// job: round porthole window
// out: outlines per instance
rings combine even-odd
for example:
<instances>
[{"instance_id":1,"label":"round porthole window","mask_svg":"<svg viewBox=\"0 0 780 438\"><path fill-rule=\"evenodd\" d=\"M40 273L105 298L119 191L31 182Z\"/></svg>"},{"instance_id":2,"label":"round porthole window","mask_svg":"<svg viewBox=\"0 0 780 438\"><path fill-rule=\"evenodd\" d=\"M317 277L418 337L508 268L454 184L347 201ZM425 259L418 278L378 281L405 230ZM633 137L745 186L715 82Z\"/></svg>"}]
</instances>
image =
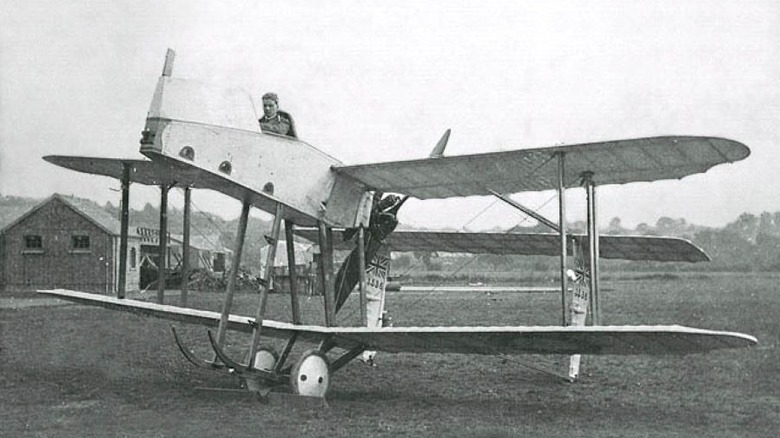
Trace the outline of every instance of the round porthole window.
<instances>
[{"instance_id":1,"label":"round porthole window","mask_svg":"<svg viewBox=\"0 0 780 438\"><path fill-rule=\"evenodd\" d=\"M232 171L232 166L230 162L226 161L223 161L219 166L219 171L226 174L230 175Z\"/></svg>"},{"instance_id":2,"label":"round porthole window","mask_svg":"<svg viewBox=\"0 0 780 438\"><path fill-rule=\"evenodd\" d=\"M185 146L180 150L179 154L181 157L186 159L190 161L193 161L195 157L195 153L194 149L190 146Z\"/></svg>"}]
</instances>

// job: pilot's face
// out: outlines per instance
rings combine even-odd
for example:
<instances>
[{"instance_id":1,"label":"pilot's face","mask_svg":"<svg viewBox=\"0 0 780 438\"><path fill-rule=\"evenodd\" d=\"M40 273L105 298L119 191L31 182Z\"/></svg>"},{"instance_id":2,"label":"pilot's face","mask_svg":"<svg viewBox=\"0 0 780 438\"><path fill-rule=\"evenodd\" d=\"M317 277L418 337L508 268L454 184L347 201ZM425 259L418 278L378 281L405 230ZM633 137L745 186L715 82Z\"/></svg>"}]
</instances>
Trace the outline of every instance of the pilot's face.
<instances>
[{"instance_id":1,"label":"pilot's face","mask_svg":"<svg viewBox=\"0 0 780 438\"><path fill-rule=\"evenodd\" d=\"M263 99L263 108L264 114L267 118L271 118L276 116L278 109L278 105L274 100L270 99Z\"/></svg>"}]
</instances>

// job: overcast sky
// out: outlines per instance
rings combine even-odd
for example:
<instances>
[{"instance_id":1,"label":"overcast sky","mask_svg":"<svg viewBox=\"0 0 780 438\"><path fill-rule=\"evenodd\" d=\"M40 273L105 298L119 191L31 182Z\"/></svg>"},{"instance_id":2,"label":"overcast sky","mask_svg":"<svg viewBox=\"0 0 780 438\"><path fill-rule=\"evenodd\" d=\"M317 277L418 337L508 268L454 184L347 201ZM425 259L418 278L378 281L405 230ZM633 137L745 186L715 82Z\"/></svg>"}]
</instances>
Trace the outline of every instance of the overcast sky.
<instances>
[{"instance_id":1,"label":"overcast sky","mask_svg":"<svg viewBox=\"0 0 780 438\"><path fill-rule=\"evenodd\" d=\"M670 134L720 136L746 143L753 151L749 159L677 181L633 184L599 189L601 224L618 215L628 227L668 216L703 225L722 226L743 212L780 211L780 3L776 1L567 1L553 2L429 1L231 2L83 1L57 2L30 0L3 6L0 22L0 194L44 197L56 192L119 203L118 182L58 168L40 159L49 154L138 157L139 137L168 46L178 52L172 75L243 87L257 98L269 89L280 93L282 108L294 114L300 138L349 164L425 157L447 127L453 130L447 153L451 155ZM402 211L402 221L418 226L480 229L521 223L523 216L487 197L462 200L411 202ZM195 193L196 206L233 218L241 211L238 203L213 194ZM516 197L556 219L553 192ZM158 200L157 190L134 185L130 202L137 208ZM570 221L584 217L580 190L571 190ZM180 208L182 196L175 194L171 203Z\"/></svg>"}]
</instances>

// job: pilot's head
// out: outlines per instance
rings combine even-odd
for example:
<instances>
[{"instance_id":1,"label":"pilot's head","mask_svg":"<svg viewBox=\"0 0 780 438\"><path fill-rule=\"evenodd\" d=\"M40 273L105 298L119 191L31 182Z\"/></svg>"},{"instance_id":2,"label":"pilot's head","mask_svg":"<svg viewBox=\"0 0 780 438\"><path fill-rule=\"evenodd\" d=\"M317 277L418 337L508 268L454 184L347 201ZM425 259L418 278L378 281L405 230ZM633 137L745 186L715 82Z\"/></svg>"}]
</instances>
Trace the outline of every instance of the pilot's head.
<instances>
[{"instance_id":1,"label":"pilot's head","mask_svg":"<svg viewBox=\"0 0 780 438\"><path fill-rule=\"evenodd\" d=\"M277 116L278 106L278 96L274 93L270 92L262 95L263 109L265 117L270 118Z\"/></svg>"}]
</instances>

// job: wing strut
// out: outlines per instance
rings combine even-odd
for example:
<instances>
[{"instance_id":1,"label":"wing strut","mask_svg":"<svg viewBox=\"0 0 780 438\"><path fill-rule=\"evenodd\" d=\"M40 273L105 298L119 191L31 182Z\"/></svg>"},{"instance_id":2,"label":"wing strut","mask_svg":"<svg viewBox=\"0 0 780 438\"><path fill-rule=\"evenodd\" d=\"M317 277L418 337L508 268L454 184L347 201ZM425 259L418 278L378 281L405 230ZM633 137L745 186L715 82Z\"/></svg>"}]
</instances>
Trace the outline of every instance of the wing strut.
<instances>
[{"instance_id":1,"label":"wing strut","mask_svg":"<svg viewBox=\"0 0 780 438\"><path fill-rule=\"evenodd\" d=\"M559 225L551 221L540 214L514 201L508 196L491 189L487 190L501 200L527 214L560 234L560 269L562 325L567 326L567 302L566 295L568 290L567 277L567 262L566 264L567 250L566 211L565 196L565 152L560 152L554 153L558 158L557 187L559 202ZM442 157L450 135L449 128L429 156L431 158L437 158Z\"/></svg>"},{"instance_id":2,"label":"wing strut","mask_svg":"<svg viewBox=\"0 0 780 438\"><path fill-rule=\"evenodd\" d=\"M186 186L183 188L184 192L183 229L182 258L182 276L180 296L180 303L182 307L187 307L188 303L189 283L188 285L191 272L191 259L190 254L191 238L191 186Z\"/></svg>"},{"instance_id":3,"label":"wing strut","mask_svg":"<svg viewBox=\"0 0 780 438\"><path fill-rule=\"evenodd\" d=\"M556 232L560 232L560 227L555 223L542 215L531 209L519 203L512 199L507 195L501 194L493 190L489 190L491 194L513 207L532 217L538 221L551 229Z\"/></svg>"},{"instance_id":4,"label":"wing strut","mask_svg":"<svg viewBox=\"0 0 780 438\"><path fill-rule=\"evenodd\" d=\"M565 189L565 171L564 152L558 154L558 187L559 209L559 224L556 224L542 215L531 209L526 207L510 198L509 196L501 194L493 190L488 191L501 200L535 219L560 234L560 263L562 318L562 325L566 327L567 323L566 315L567 313L566 296L568 288L567 281L567 266L566 262L567 250L566 220Z\"/></svg>"},{"instance_id":5,"label":"wing strut","mask_svg":"<svg viewBox=\"0 0 780 438\"><path fill-rule=\"evenodd\" d=\"M298 282L295 255L295 249L293 233L294 231L294 223L289 219L285 221L285 238L287 250L288 264L288 272L290 279L291 308L293 324L301 324L300 307L298 295Z\"/></svg>"},{"instance_id":6,"label":"wing strut","mask_svg":"<svg viewBox=\"0 0 780 438\"><path fill-rule=\"evenodd\" d=\"M281 223L283 211L283 207L281 203L277 203L271 234L266 239L269 244L265 268L263 274L263 280L261 283L261 289L259 302L255 318L250 348L247 368L253 368L263 324L269 291L270 290L277 247L280 234ZM287 242L289 248L291 243ZM289 269L294 270L294 266Z\"/></svg>"},{"instance_id":7,"label":"wing strut","mask_svg":"<svg viewBox=\"0 0 780 438\"><path fill-rule=\"evenodd\" d=\"M568 290L567 277L567 247L566 224L565 182L565 152L558 152L558 181L559 215L560 250L560 271L561 293L562 315L562 325L565 326L567 325L566 317L567 305L566 295Z\"/></svg>"},{"instance_id":8,"label":"wing strut","mask_svg":"<svg viewBox=\"0 0 780 438\"><path fill-rule=\"evenodd\" d=\"M243 204L236 237L234 255L229 274L225 297L219 324L216 342L218 346L222 346L225 340L228 321L232 305L233 297L235 290L236 279L241 260L248 222L249 213L251 205L249 201L245 200Z\"/></svg>"},{"instance_id":9,"label":"wing strut","mask_svg":"<svg viewBox=\"0 0 780 438\"><path fill-rule=\"evenodd\" d=\"M157 291L157 300L158 304L164 304L164 295L166 283L166 275L167 259L168 227L167 213L168 205L168 195L170 186L163 184L160 187L160 204L158 252L159 252L158 274Z\"/></svg>"},{"instance_id":10,"label":"wing strut","mask_svg":"<svg viewBox=\"0 0 780 438\"><path fill-rule=\"evenodd\" d=\"M335 325L336 304L335 301L335 287L333 271L333 248L332 229L320 220L318 223L319 231L320 253L320 266L319 266L321 282L324 290L324 301L326 326L330 327Z\"/></svg>"},{"instance_id":11,"label":"wing strut","mask_svg":"<svg viewBox=\"0 0 780 438\"><path fill-rule=\"evenodd\" d=\"M601 319L599 299L599 237L596 216L596 185L594 181L592 172L584 172L582 175L582 180L586 190L587 204L587 216L589 247L589 260L590 282L591 298L590 302L592 318L592 325L601 325Z\"/></svg>"},{"instance_id":12,"label":"wing strut","mask_svg":"<svg viewBox=\"0 0 780 438\"><path fill-rule=\"evenodd\" d=\"M130 170L130 164L123 162L122 167L121 187L122 195L121 202L120 225L120 242L118 283L117 294L117 298L124 299L126 291L127 256L128 250L129 206Z\"/></svg>"}]
</instances>

